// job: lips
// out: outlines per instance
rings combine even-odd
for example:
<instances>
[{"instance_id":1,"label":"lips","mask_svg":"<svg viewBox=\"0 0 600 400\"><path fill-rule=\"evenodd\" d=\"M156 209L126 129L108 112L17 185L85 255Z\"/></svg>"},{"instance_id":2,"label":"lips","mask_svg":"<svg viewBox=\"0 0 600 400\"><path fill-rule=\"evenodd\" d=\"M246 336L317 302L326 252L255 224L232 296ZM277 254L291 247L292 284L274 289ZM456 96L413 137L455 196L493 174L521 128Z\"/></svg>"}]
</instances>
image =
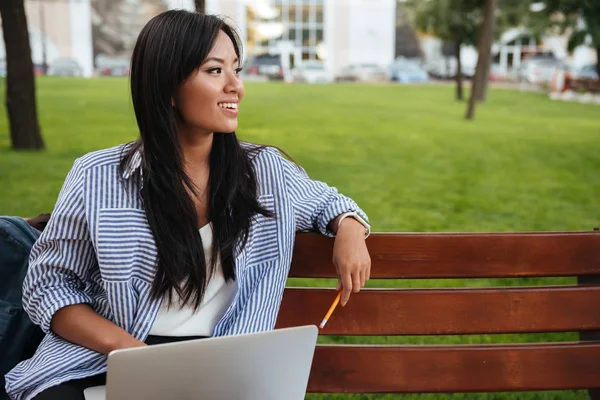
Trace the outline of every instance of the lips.
<instances>
[{"instance_id":1,"label":"lips","mask_svg":"<svg viewBox=\"0 0 600 400\"><path fill-rule=\"evenodd\" d=\"M238 103L236 102L221 102L217 104L220 108L233 110L237 110L238 108Z\"/></svg>"},{"instance_id":2,"label":"lips","mask_svg":"<svg viewBox=\"0 0 600 400\"><path fill-rule=\"evenodd\" d=\"M238 114L239 114L238 107L238 103L218 103L219 108L220 108L225 115L229 118L237 118Z\"/></svg>"}]
</instances>

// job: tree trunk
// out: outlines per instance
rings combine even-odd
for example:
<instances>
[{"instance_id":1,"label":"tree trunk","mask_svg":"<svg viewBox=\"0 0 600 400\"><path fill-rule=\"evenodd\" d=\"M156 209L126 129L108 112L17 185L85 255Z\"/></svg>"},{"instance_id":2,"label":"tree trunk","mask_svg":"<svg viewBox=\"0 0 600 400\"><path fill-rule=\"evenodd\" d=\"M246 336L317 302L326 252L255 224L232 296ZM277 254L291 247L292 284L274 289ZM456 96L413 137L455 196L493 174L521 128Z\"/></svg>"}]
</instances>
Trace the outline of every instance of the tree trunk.
<instances>
[{"instance_id":1,"label":"tree trunk","mask_svg":"<svg viewBox=\"0 0 600 400\"><path fill-rule=\"evenodd\" d=\"M462 101L463 99L463 87L462 82L463 84L462 75L462 67L460 55L461 46L461 42L457 40L456 47L456 57L457 61L456 80L456 92L457 100Z\"/></svg>"},{"instance_id":2,"label":"tree trunk","mask_svg":"<svg viewBox=\"0 0 600 400\"><path fill-rule=\"evenodd\" d=\"M489 79L491 68L492 61L491 48L490 53L486 63L484 64L485 70L484 68L484 73L482 77L482 85L477 98L478 101L485 102L487 98L487 94L489 83ZM491 34L492 40L491 38L490 47L493 42L494 32L496 23L496 19L497 18L493 17L491 22L492 26L491 30Z\"/></svg>"},{"instance_id":3,"label":"tree trunk","mask_svg":"<svg viewBox=\"0 0 600 400\"><path fill-rule=\"evenodd\" d=\"M476 100L479 102L485 102L487 95L487 91L489 80L489 75L491 67L491 56L484 62L483 69L483 73L481 77L481 83L478 91Z\"/></svg>"},{"instance_id":4,"label":"tree trunk","mask_svg":"<svg viewBox=\"0 0 600 400\"><path fill-rule=\"evenodd\" d=\"M600 76L600 44L596 47L597 61L596 67L598 75Z\"/></svg>"},{"instance_id":5,"label":"tree trunk","mask_svg":"<svg viewBox=\"0 0 600 400\"><path fill-rule=\"evenodd\" d=\"M195 4L196 12L198 12L204 14L205 14L206 9L205 8L205 0L194 0Z\"/></svg>"},{"instance_id":6,"label":"tree trunk","mask_svg":"<svg viewBox=\"0 0 600 400\"><path fill-rule=\"evenodd\" d=\"M475 98L478 99L480 95L479 93L479 89L481 85L475 83L478 79L479 81L484 74L478 72L481 67L480 65L481 59L479 56L482 53L478 53L478 57L475 73L471 80L471 93L473 93L473 90L478 90L475 93ZM485 22L483 18L479 25L477 35L477 41L478 52L480 51L481 41L484 36ZM483 0L486 1L488 0Z\"/></svg>"},{"instance_id":7,"label":"tree trunk","mask_svg":"<svg viewBox=\"0 0 600 400\"><path fill-rule=\"evenodd\" d=\"M490 57L493 37L493 22L496 5L496 0L487 0L485 9L484 18L478 45L478 59L475 76L473 79L468 108L465 118L469 120L473 119L475 114L475 109L477 94L481 92L484 83L485 63L487 63Z\"/></svg>"},{"instance_id":8,"label":"tree trunk","mask_svg":"<svg viewBox=\"0 0 600 400\"><path fill-rule=\"evenodd\" d=\"M6 103L12 147L16 149L44 149L44 143L41 135L37 117L35 90L35 84L27 24L23 0L0 0L0 15L2 19L3 34L5 43L7 72L6 81Z\"/></svg>"}]
</instances>

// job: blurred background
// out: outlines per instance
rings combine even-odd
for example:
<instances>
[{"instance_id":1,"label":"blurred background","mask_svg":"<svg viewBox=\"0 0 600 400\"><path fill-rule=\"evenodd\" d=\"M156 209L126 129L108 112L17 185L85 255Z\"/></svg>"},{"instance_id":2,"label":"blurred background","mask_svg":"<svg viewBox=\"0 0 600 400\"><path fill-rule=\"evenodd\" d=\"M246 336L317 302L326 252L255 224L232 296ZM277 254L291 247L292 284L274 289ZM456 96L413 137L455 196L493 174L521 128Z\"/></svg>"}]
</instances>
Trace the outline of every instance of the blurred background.
<instances>
[{"instance_id":1,"label":"blurred background","mask_svg":"<svg viewBox=\"0 0 600 400\"><path fill-rule=\"evenodd\" d=\"M356 200L368 214L375 232L449 232L566 231L589 230L600 225L600 83L598 79L600 44L600 1L592 0L302 0L0 0L3 39L0 48L0 215L34 216L52 210L65 177L75 159L88 152L135 140L138 135L128 88L130 57L138 32L151 17L167 9L182 8L223 15L237 27L243 39L246 95L240 107L238 136L243 140L276 145L288 152L315 179L325 181ZM578 340L576 332L538 335L474 335L443 337L331 337L320 341L339 343L487 343ZM371 287L477 287L575 283L571 278L462 280L393 280L370 282ZM503 394L311 396L307 398L376 399L588 399L584 391ZM290 280L290 284L335 287L335 281Z\"/></svg>"},{"instance_id":2,"label":"blurred background","mask_svg":"<svg viewBox=\"0 0 600 400\"><path fill-rule=\"evenodd\" d=\"M229 17L245 40L246 72L248 78L306 82L361 81L423 82L456 78L459 62L466 80L474 76L478 55L476 26L485 2L465 0L254 0L207 0L199 2L206 12ZM35 74L70 76L124 76L128 74L129 60L137 35L142 27L152 16L171 8L195 9L196 4L191 0L24 0ZM592 0L547 2L498 0L491 54L490 78L494 81L511 82L524 82L536 85L550 84L557 69L578 76L597 78L596 44L591 35L584 35L587 17L579 10L572 10L573 3L589 3L593 9ZM2 42L0 46L0 74L6 75L6 53ZM465 31L459 34L460 24Z\"/></svg>"}]
</instances>

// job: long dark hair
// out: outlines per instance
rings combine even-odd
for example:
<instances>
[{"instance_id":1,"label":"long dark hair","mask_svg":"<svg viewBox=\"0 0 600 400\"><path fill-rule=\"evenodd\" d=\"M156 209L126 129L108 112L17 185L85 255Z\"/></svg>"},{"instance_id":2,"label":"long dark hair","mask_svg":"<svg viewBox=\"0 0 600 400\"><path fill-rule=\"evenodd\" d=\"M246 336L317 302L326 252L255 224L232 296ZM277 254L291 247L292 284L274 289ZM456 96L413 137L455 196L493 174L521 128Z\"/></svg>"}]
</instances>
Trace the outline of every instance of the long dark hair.
<instances>
[{"instance_id":1,"label":"long dark hair","mask_svg":"<svg viewBox=\"0 0 600 400\"><path fill-rule=\"evenodd\" d=\"M212 48L219 31L226 33L232 41L237 55L241 59L240 42L235 30L218 17L180 10L172 10L160 14L148 22L139 35L132 55L131 74L131 90L134 109L141 137L129 147L120 163L121 172L127 168L136 152L141 152L142 197L149 225L154 236L158 253L158 267L152 287L152 298L158 299L168 294L169 306L174 289L183 302L196 308L201 304L208 280L214 271L219 256L226 282L235 280L234 252L239 244L242 248L246 243L252 218L257 214L274 217L269 211L260 206L257 199L257 179L250 159L263 147L250 145L242 146L234 133L214 133L209 165L210 171L208 182L208 216L213 226L213 249L208 266L206 262L201 237L198 231L196 210L189 192L196 193L196 189L184 170L176 125L176 113L170 102L175 91L203 62Z\"/></svg>"}]
</instances>

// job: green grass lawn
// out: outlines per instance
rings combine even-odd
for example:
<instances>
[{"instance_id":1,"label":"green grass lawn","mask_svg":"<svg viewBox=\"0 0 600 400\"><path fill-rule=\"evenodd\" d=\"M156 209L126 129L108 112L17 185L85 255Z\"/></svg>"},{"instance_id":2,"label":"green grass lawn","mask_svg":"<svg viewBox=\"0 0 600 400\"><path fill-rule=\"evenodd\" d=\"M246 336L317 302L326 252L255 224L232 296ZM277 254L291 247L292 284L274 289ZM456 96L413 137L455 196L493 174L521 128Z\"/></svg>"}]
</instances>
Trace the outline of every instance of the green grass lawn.
<instances>
[{"instance_id":1,"label":"green grass lawn","mask_svg":"<svg viewBox=\"0 0 600 400\"><path fill-rule=\"evenodd\" d=\"M313 178L325 181L356 200L369 215L374 231L401 232L588 230L600 225L600 151L600 106L549 101L545 95L493 89L487 103L478 108L475 122L462 119L467 105L453 100L452 86L350 85L324 85L246 84L246 98L240 108L240 139L276 145L288 152ZM31 216L51 211L64 178L75 158L87 152L135 139L137 134L126 79L76 79L38 79L38 108L47 150L43 152L15 152L9 149L8 123L4 112L0 113L0 215ZM478 343L576 339L574 334L506 335L388 338L324 338L322 342L351 343ZM308 398L355 399L587 399L583 391L527 394L367 396L312 396ZM511 285L572 282L566 278L551 279L387 281L370 282L368 286L413 287ZM292 280L293 285L334 285L331 281ZM0 96L4 104L4 81L0 81Z\"/></svg>"}]
</instances>

